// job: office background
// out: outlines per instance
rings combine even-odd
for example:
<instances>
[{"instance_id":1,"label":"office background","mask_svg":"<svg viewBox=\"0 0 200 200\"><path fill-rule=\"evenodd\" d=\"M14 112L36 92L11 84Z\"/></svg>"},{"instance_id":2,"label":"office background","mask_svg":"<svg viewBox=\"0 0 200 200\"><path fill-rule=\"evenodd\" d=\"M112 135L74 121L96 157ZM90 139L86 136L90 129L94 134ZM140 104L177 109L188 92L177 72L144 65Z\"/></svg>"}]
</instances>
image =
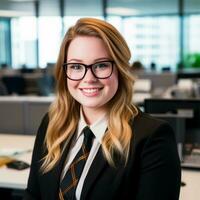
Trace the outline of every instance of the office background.
<instances>
[{"instance_id":1,"label":"office background","mask_svg":"<svg viewBox=\"0 0 200 200\"><path fill-rule=\"evenodd\" d=\"M179 67L191 67L195 65L193 59L199 59L200 46L198 45L200 42L200 1L196 0L125 0L31 0L0 0L0 63L9 65L13 68L19 68L23 67L32 68L45 68L48 63L55 63L58 53L60 44L64 34L71 24L73 24L78 18L87 16L103 18L115 25L125 37L132 52L131 62L139 60L144 64L145 68L150 68L152 63L156 64L158 70L167 67L175 71Z\"/></svg>"},{"instance_id":2,"label":"office background","mask_svg":"<svg viewBox=\"0 0 200 200\"><path fill-rule=\"evenodd\" d=\"M200 24L200 0L194 0L77 0L0 0L0 136L2 143L1 148L23 148L25 144L32 147L38 126L50 103L54 100L55 88L55 81L53 77L53 72L62 39L67 29L81 17L93 17L107 20L117 28L124 36L132 52L130 63L133 64L133 73L136 78L134 89L133 102L149 113L155 112L157 117L168 120L174 129L176 136L179 154L182 161L183 173L182 182L187 185L181 187L180 200L198 200L200 195L198 187L200 183L200 127L199 123L200 119ZM16 200L21 199L28 175L28 169L22 172L10 171L5 166L0 168L0 198ZM31 153L18 158L30 163ZM20 143L16 141L25 141Z\"/></svg>"}]
</instances>

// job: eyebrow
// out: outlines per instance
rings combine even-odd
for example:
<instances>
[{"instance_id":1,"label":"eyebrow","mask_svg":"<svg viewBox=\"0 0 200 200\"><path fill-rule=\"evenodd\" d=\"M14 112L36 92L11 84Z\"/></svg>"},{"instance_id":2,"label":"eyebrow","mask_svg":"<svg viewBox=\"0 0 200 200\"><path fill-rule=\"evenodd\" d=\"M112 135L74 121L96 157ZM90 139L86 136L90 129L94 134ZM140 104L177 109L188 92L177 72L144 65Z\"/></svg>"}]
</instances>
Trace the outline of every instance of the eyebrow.
<instances>
[{"instance_id":1,"label":"eyebrow","mask_svg":"<svg viewBox=\"0 0 200 200\"><path fill-rule=\"evenodd\" d=\"M93 61L95 62L107 60L105 61L110 60L111 60L111 59L107 57L104 57L96 59ZM80 59L71 59L66 62L80 62L80 63L84 61Z\"/></svg>"}]
</instances>

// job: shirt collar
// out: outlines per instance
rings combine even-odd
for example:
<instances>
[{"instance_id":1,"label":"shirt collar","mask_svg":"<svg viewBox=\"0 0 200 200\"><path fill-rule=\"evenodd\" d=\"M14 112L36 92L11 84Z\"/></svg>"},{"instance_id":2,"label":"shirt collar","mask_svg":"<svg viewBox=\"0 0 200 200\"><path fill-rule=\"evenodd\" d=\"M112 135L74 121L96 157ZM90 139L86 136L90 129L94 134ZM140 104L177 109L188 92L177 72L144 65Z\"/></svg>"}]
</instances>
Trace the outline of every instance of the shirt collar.
<instances>
[{"instance_id":1,"label":"shirt collar","mask_svg":"<svg viewBox=\"0 0 200 200\"><path fill-rule=\"evenodd\" d=\"M85 126L89 126L91 130L95 136L95 137L98 141L99 143L103 143L101 142L107 128L107 124L108 124L107 120L107 116L105 115L100 118L94 123L90 125L88 125L85 121L83 114L82 109L80 109L80 119L78 125L77 134L77 138L79 138L81 134L83 129Z\"/></svg>"}]
</instances>

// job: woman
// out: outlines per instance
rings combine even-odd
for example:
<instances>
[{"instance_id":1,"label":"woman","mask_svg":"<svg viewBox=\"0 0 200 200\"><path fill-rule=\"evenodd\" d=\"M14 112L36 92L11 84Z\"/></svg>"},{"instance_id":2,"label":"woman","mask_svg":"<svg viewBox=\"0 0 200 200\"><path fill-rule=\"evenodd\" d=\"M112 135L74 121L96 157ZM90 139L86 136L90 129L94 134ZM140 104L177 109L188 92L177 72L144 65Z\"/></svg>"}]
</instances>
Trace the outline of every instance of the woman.
<instances>
[{"instance_id":1,"label":"woman","mask_svg":"<svg viewBox=\"0 0 200 200\"><path fill-rule=\"evenodd\" d=\"M39 128L34 148L30 174L28 184L25 195L25 199L49 200L62 199L109 200L115 199L152 200L178 200L180 184L180 165L173 132L167 123L155 119L143 113L132 104L132 91L133 79L130 72L129 60L131 55L128 47L125 41L118 31L111 25L101 20L89 18L84 18L77 21L75 25L69 29L64 38L56 66L57 96L50 108L49 113L44 118ZM91 134L90 149L85 142L85 138ZM80 157L86 160L80 168Z\"/></svg>"}]
</instances>

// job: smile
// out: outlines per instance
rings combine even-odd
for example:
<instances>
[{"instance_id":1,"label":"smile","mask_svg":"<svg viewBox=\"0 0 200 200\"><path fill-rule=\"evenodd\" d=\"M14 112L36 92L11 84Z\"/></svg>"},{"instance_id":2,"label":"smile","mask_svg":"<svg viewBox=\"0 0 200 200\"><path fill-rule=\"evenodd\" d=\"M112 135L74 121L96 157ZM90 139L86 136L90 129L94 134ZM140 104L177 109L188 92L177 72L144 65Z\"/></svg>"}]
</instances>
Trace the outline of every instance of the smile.
<instances>
[{"instance_id":1,"label":"smile","mask_svg":"<svg viewBox=\"0 0 200 200\"><path fill-rule=\"evenodd\" d=\"M82 94L89 95L97 95L102 88L83 88L80 90L84 93Z\"/></svg>"},{"instance_id":2,"label":"smile","mask_svg":"<svg viewBox=\"0 0 200 200\"><path fill-rule=\"evenodd\" d=\"M98 92L100 90L97 88L93 89L82 89L83 92L91 93Z\"/></svg>"}]
</instances>

